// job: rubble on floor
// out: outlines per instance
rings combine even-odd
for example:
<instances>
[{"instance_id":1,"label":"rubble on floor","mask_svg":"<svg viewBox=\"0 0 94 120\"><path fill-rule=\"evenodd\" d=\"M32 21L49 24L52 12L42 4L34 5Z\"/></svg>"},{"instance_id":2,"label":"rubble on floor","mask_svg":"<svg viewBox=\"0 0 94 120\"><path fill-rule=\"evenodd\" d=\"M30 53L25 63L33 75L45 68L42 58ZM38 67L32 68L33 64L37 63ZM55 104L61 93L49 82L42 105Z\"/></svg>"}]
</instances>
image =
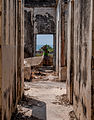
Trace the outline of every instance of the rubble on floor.
<instances>
[{"instance_id":1,"label":"rubble on floor","mask_svg":"<svg viewBox=\"0 0 94 120\"><path fill-rule=\"evenodd\" d=\"M30 82L26 81L24 84L24 95L25 95L22 100L22 102L21 100L17 106L17 110L19 111L15 114L15 116L13 120L76 120L74 115L72 111L73 111L73 107L70 104L67 98L66 91L66 83L64 82L58 82L58 78L56 74L51 67L45 68L47 67L44 67L40 68L34 68L33 71L34 78L33 76L32 82Z\"/></svg>"},{"instance_id":2,"label":"rubble on floor","mask_svg":"<svg viewBox=\"0 0 94 120\"><path fill-rule=\"evenodd\" d=\"M24 115L26 114L22 113L21 113L18 111L14 113L11 119L12 120L41 120L37 118L32 116L30 117Z\"/></svg>"},{"instance_id":3,"label":"rubble on floor","mask_svg":"<svg viewBox=\"0 0 94 120\"><path fill-rule=\"evenodd\" d=\"M70 103L68 99L66 94L64 94L60 96L56 96L56 98L55 102L52 103L55 104L56 104L68 106L70 105Z\"/></svg>"},{"instance_id":4,"label":"rubble on floor","mask_svg":"<svg viewBox=\"0 0 94 120\"><path fill-rule=\"evenodd\" d=\"M35 81L43 80L44 81L59 81L59 79L55 71L54 71L52 66L47 66L49 67L45 66L47 67L44 66L43 67L37 68L32 69L32 82Z\"/></svg>"},{"instance_id":5,"label":"rubble on floor","mask_svg":"<svg viewBox=\"0 0 94 120\"><path fill-rule=\"evenodd\" d=\"M76 116L74 112L75 111L71 111L69 114L70 118L70 120L77 120Z\"/></svg>"}]
</instances>

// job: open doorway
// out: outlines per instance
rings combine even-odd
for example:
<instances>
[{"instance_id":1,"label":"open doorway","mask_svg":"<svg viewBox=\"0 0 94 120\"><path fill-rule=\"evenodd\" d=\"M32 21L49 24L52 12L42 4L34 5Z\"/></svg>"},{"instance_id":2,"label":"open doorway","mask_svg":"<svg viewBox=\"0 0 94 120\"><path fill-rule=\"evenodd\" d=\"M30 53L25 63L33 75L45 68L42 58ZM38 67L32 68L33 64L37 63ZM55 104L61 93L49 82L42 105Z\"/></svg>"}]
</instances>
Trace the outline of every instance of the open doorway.
<instances>
[{"instance_id":1,"label":"open doorway","mask_svg":"<svg viewBox=\"0 0 94 120\"><path fill-rule=\"evenodd\" d=\"M43 54L44 57L43 66L53 66L53 34L37 34L36 39L36 56L42 56Z\"/></svg>"}]
</instances>

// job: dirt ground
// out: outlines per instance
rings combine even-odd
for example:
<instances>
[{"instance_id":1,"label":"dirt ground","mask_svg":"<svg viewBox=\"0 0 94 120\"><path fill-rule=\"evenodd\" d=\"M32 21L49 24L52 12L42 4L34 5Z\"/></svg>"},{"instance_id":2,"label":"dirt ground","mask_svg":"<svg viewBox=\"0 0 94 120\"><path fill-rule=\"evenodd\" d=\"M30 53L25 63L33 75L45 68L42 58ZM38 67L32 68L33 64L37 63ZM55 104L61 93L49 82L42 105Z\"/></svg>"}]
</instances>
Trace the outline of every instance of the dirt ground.
<instances>
[{"instance_id":1,"label":"dirt ground","mask_svg":"<svg viewBox=\"0 0 94 120\"><path fill-rule=\"evenodd\" d=\"M41 68L37 70L33 70L33 74L32 77L33 77L32 81L25 81L24 86L24 95L23 99L19 103L17 106L17 111L13 115L12 120L76 120L72 105L71 106L67 98L66 91L66 83L64 82L59 82L58 79L57 75L55 73L52 69L45 68Z\"/></svg>"}]
</instances>

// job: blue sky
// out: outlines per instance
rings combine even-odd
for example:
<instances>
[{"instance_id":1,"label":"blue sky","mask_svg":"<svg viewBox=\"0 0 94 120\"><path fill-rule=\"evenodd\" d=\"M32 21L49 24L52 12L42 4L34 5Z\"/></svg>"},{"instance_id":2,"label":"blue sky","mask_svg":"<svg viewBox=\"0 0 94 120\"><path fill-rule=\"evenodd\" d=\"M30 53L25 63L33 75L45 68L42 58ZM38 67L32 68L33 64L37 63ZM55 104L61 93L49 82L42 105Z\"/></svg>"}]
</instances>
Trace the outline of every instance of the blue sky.
<instances>
[{"instance_id":1,"label":"blue sky","mask_svg":"<svg viewBox=\"0 0 94 120\"><path fill-rule=\"evenodd\" d=\"M42 35L42 34L38 35L37 36L37 45L47 45L45 44L49 45L53 45L53 35L49 34L45 35L47 34Z\"/></svg>"}]
</instances>

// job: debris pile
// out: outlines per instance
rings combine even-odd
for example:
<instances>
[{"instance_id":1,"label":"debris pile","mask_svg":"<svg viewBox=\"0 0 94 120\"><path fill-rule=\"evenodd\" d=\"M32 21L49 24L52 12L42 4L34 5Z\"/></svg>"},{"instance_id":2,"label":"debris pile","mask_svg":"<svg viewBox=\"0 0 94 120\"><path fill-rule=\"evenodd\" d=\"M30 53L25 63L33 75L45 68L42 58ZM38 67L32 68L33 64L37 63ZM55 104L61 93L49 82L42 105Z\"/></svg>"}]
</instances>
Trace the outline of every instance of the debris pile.
<instances>
[{"instance_id":1,"label":"debris pile","mask_svg":"<svg viewBox=\"0 0 94 120\"><path fill-rule=\"evenodd\" d=\"M77 120L76 116L74 112L75 111L71 111L69 114L70 118L70 120Z\"/></svg>"},{"instance_id":2,"label":"debris pile","mask_svg":"<svg viewBox=\"0 0 94 120\"><path fill-rule=\"evenodd\" d=\"M66 94L64 94L60 96L56 96L56 101L51 103L56 104L67 106L71 105L70 104L70 103L68 99Z\"/></svg>"},{"instance_id":3,"label":"debris pile","mask_svg":"<svg viewBox=\"0 0 94 120\"><path fill-rule=\"evenodd\" d=\"M11 120L41 120L43 119L39 119L33 116L33 106L38 106L39 107L43 106L42 102L34 99L32 98L30 98L26 96L24 96L22 100L21 100L17 106L17 110L16 111L12 116Z\"/></svg>"}]
</instances>

